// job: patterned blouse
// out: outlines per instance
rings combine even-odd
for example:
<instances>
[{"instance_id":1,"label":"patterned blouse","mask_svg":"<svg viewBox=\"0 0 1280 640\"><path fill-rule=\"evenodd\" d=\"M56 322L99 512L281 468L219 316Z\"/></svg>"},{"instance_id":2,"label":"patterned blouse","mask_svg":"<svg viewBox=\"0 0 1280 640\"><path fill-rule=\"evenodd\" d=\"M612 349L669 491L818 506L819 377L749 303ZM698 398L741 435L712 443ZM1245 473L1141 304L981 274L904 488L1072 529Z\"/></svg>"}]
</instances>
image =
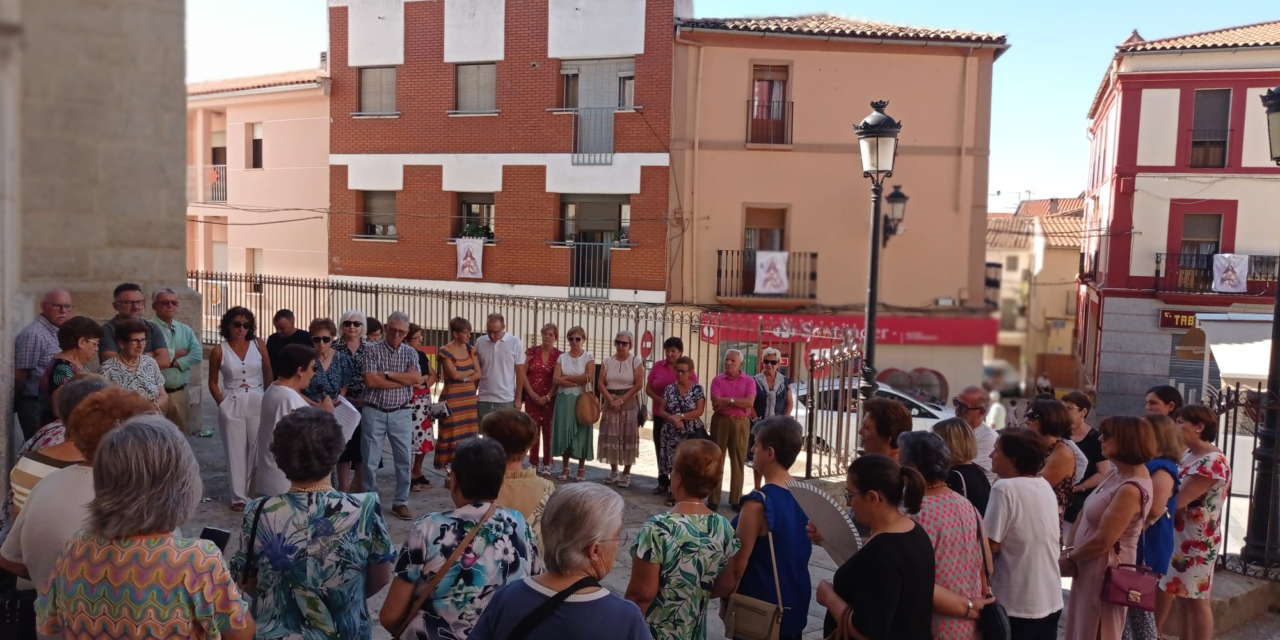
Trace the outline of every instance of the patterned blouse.
<instances>
[{"instance_id":1,"label":"patterned blouse","mask_svg":"<svg viewBox=\"0 0 1280 640\"><path fill-rule=\"evenodd\" d=\"M654 640L706 640L707 606L715 579L726 569L729 559L740 550L741 543L729 521L719 514L693 515L662 513L649 518L640 530L632 549L633 557L659 566L659 590L645 617Z\"/></svg>"},{"instance_id":2,"label":"patterned blouse","mask_svg":"<svg viewBox=\"0 0 1280 640\"><path fill-rule=\"evenodd\" d=\"M76 375L85 371L84 367L66 359L54 358L49 363L39 384L40 397L44 400L43 414L40 421L45 424L54 421L56 417L52 410L52 402L53 394L63 385L68 382Z\"/></svg>"},{"instance_id":3,"label":"patterned blouse","mask_svg":"<svg viewBox=\"0 0 1280 640\"><path fill-rule=\"evenodd\" d=\"M367 351L368 342L363 340L355 353L351 352L344 339L338 339L333 346L335 353L347 355L351 361L353 373L353 377L346 386L346 398L358 400L362 399L365 387L363 374L364 368L364 361Z\"/></svg>"},{"instance_id":4,"label":"patterned blouse","mask_svg":"<svg viewBox=\"0 0 1280 640\"><path fill-rule=\"evenodd\" d=\"M164 382L161 371L156 360L150 355L142 354L136 369L131 369L118 358L113 358L102 364L99 372L111 382L125 389L133 391L154 402L159 398L160 393L164 386Z\"/></svg>"},{"instance_id":5,"label":"patterned blouse","mask_svg":"<svg viewBox=\"0 0 1280 640\"><path fill-rule=\"evenodd\" d=\"M64 443L66 439L66 429L61 421L55 421L46 425L36 432L34 436L23 444L15 459L19 459L29 453ZM0 506L0 545L6 540L10 527L10 521L13 516L14 500L14 493L11 485L2 508Z\"/></svg>"},{"instance_id":6,"label":"patterned blouse","mask_svg":"<svg viewBox=\"0 0 1280 640\"><path fill-rule=\"evenodd\" d=\"M325 396L335 400L343 388L348 388L356 376L354 365L351 357L344 353L335 350L329 368L325 369L320 358L316 357L316 372L307 388L303 390L303 395L314 402L320 402ZM363 375L361 374L361 383L363 386Z\"/></svg>"},{"instance_id":7,"label":"patterned blouse","mask_svg":"<svg viewBox=\"0 0 1280 640\"><path fill-rule=\"evenodd\" d=\"M445 561L465 535L487 513L489 502L471 504L445 512L428 514L415 521L408 533L394 569L396 578L414 584L421 578L428 579L442 569L449 572L406 630L405 637L429 640L451 640L467 636L496 591L502 587L543 571L531 528L519 512L499 507L454 566L443 567Z\"/></svg>"},{"instance_id":8,"label":"patterned blouse","mask_svg":"<svg viewBox=\"0 0 1280 640\"><path fill-rule=\"evenodd\" d=\"M942 494L925 497L921 511L911 517L927 532L935 551L935 583L966 597L976 599L982 596L983 553L979 544L978 531L979 515L975 507L962 495L949 491ZM977 621L934 614L932 622L933 638L937 640L972 640L977 637Z\"/></svg>"},{"instance_id":9,"label":"patterned blouse","mask_svg":"<svg viewBox=\"0 0 1280 640\"><path fill-rule=\"evenodd\" d=\"M258 637L370 638L372 631L364 588L367 567L391 562L395 557L393 545L375 493L349 494L332 491L321 493L290 493L251 501L244 511L240 549L230 562L235 576L240 576L246 563L245 555L257 506L266 500L254 545L254 559L258 569L258 586L254 611Z\"/></svg>"},{"instance_id":10,"label":"patterned blouse","mask_svg":"<svg viewBox=\"0 0 1280 640\"><path fill-rule=\"evenodd\" d=\"M248 607L213 541L181 538L168 535L107 540L82 530L67 546L58 561L48 589L41 591L35 604L39 634L71 638L219 638L225 629L242 629L248 626Z\"/></svg>"},{"instance_id":11,"label":"patterned blouse","mask_svg":"<svg viewBox=\"0 0 1280 640\"><path fill-rule=\"evenodd\" d=\"M555 387L551 384L555 366L563 352L557 348L552 347L549 360L542 362L542 345L536 345L526 350L527 376L530 385L540 395L554 395Z\"/></svg>"}]
</instances>

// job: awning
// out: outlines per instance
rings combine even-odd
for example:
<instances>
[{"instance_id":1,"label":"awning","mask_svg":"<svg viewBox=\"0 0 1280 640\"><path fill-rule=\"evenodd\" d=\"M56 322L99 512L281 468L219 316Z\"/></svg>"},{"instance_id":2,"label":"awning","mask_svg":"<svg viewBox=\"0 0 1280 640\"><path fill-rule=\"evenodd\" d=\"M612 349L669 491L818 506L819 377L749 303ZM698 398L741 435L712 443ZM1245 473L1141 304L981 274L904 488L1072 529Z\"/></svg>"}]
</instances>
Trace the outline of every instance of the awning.
<instances>
[{"instance_id":1,"label":"awning","mask_svg":"<svg viewBox=\"0 0 1280 640\"><path fill-rule=\"evenodd\" d=\"M1268 314L1197 314L1197 324L1204 332L1207 342L1224 380L1263 382L1267 379L1270 361L1271 346L1272 316Z\"/></svg>"}]
</instances>

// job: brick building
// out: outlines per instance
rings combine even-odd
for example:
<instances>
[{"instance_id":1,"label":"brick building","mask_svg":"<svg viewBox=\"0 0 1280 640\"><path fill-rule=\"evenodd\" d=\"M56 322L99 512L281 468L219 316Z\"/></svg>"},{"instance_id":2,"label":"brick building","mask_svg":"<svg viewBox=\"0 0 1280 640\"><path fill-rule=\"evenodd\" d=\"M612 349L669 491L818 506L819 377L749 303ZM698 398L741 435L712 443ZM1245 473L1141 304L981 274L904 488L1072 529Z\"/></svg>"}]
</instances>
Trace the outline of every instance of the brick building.
<instances>
[{"instance_id":1,"label":"brick building","mask_svg":"<svg viewBox=\"0 0 1280 640\"><path fill-rule=\"evenodd\" d=\"M339 279L520 295L660 302L666 301L671 83L674 0L613 0L605 4L554 0L536 3L498 0L329 0L331 82L329 274ZM484 236L481 279L458 279L457 239Z\"/></svg>"}]
</instances>

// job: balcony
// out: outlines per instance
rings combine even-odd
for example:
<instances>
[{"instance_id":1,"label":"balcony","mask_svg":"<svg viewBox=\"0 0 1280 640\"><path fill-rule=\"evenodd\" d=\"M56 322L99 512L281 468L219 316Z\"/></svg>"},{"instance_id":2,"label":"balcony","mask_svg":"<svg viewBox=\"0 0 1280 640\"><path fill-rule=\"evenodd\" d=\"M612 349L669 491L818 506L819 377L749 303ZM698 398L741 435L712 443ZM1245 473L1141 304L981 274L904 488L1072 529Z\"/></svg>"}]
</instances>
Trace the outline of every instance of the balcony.
<instances>
[{"instance_id":1,"label":"balcony","mask_svg":"<svg viewBox=\"0 0 1280 640\"><path fill-rule=\"evenodd\" d=\"M756 292L757 276L757 252L753 250L718 250L717 255L717 280L716 297L721 303L739 306L781 308L807 305L816 300L817 286L817 253L793 252L788 253L785 268L787 282L784 293L760 293ZM770 274L763 274L767 279Z\"/></svg>"},{"instance_id":2,"label":"balcony","mask_svg":"<svg viewBox=\"0 0 1280 640\"><path fill-rule=\"evenodd\" d=\"M574 242L570 247L570 276L569 297L581 299L608 299L610 286L611 243Z\"/></svg>"},{"instance_id":3,"label":"balcony","mask_svg":"<svg viewBox=\"0 0 1280 640\"><path fill-rule=\"evenodd\" d=\"M227 165L195 165L188 167L187 191L189 203L222 202L227 202Z\"/></svg>"},{"instance_id":4,"label":"balcony","mask_svg":"<svg viewBox=\"0 0 1280 640\"><path fill-rule=\"evenodd\" d=\"M985 262L984 290L984 300L986 308L990 311L996 311L999 307L999 297L1002 280L1003 264L999 262Z\"/></svg>"},{"instance_id":5,"label":"balcony","mask_svg":"<svg viewBox=\"0 0 1280 640\"><path fill-rule=\"evenodd\" d=\"M570 109L574 117L571 162L574 165L611 165L614 152L614 117L617 107L582 107Z\"/></svg>"},{"instance_id":6,"label":"balcony","mask_svg":"<svg viewBox=\"0 0 1280 640\"><path fill-rule=\"evenodd\" d=\"M792 124L793 102L747 100L747 120L746 143L750 145L766 145L775 146L792 144Z\"/></svg>"},{"instance_id":7,"label":"balcony","mask_svg":"<svg viewBox=\"0 0 1280 640\"><path fill-rule=\"evenodd\" d=\"M1231 129L1191 129L1190 134L1190 142L1189 167L1194 168L1226 168L1228 140L1231 132Z\"/></svg>"},{"instance_id":8,"label":"balcony","mask_svg":"<svg viewBox=\"0 0 1280 640\"><path fill-rule=\"evenodd\" d=\"M1246 293L1224 293L1213 290L1213 254L1157 254L1156 260L1155 285L1157 293L1257 296L1262 297L1275 296L1277 288L1277 269L1280 264L1280 256L1254 255L1249 258L1246 272L1239 274L1245 279Z\"/></svg>"}]
</instances>

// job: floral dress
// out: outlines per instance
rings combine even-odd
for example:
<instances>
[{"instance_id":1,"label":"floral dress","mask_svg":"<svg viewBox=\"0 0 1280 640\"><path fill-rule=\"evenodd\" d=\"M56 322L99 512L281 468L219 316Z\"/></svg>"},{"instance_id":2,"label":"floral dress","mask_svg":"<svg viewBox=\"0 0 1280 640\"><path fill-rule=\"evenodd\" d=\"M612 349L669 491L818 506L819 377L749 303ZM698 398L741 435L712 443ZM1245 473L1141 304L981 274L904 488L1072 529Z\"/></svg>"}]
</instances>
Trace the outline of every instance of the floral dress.
<instances>
[{"instance_id":1,"label":"floral dress","mask_svg":"<svg viewBox=\"0 0 1280 640\"><path fill-rule=\"evenodd\" d=\"M111 382L125 389L135 392L153 402L157 401L164 386L162 374L157 362L151 355L143 354L135 368L130 368L118 358L112 358L103 363L99 372Z\"/></svg>"},{"instance_id":2,"label":"floral dress","mask_svg":"<svg viewBox=\"0 0 1280 640\"><path fill-rule=\"evenodd\" d=\"M427 514L414 522L400 551L394 570L397 579L413 584L430 579L437 571L448 572L405 630L404 638L422 640L452 640L466 638L497 590L505 585L542 572L543 568L530 526L519 512L499 507L484 525L455 565L444 567L445 562L460 542L488 510L490 502L468 504L450 511Z\"/></svg>"},{"instance_id":3,"label":"floral dress","mask_svg":"<svg viewBox=\"0 0 1280 640\"><path fill-rule=\"evenodd\" d=\"M661 513L650 518L640 530L632 549L632 555L640 560L659 565L659 589L645 617L654 640L704 640L706 636L707 604L716 578L726 569L729 559L740 550L741 543L729 521L719 514L693 515L670 513Z\"/></svg>"},{"instance_id":4,"label":"floral dress","mask_svg":"<svg viewBox=\"0 0 1280 640\"><path fill-rule=\"evenodd\" d=\"M291 493L252 500L244 510L240 549L231 561L233 574L239 579L247 561L245 554L257 509L265 502L253 547L253 561L258 569L258 583L253 613L257 626L257 637L286 637L318 640L322 638L371 638L372 629L363 589L368 566L389 563L395 558L394 547L376 493L349 494L335 491L312 493Z\"/></svg>"},{"instance_id":5,"label":"floral dress","mask_svg":"<svg viewBox=\"0 0 1280 640\"><path fill-rule=\"evenodd\" d=\"M302 394L313 402L319 402L326 397L336 400L342 390L350 385L356 376L356 371L352 358L345 353L334 350L328 369L324 368L323 362L317 357L315 363L315 374L307 387L303 390Z\"/></svg>"},{"instance_id":6,"label":"floral dress","mask_svg":"<svg viewBox=\"0 0 1280 640\"><path fill-rule=\"evenodd\" d=\"M549 358L544 362L542 356L542 347L538 345L526 349L527 377L529 384L539 396L550 395L551 401L544 405L537 404L535 396L526 395L524 401L524 410L534 421L538 428L530 453L531 461L538 461L538 447L540 439L543 444L543 456L541 460L543 465L550 466L552 462L551 439L555 401L558 391L552 383L555 367L563 351L553 347Z\"/></svg>"},{"instance_id":7,"label":"floral dress","mask_svg":"<svg viewBox=\"0 0 1280 640\"><path fill-rule=\"evenodd\" d=\"M667 422L662 432L658 460L660 474L670 475L673 464L675 450L681 442L700 432L705 433L704 423L700 418L684 420L683 428L677 429ZM680 395L677 383L667 386L663 393L664 397L665 409L668 413L678 415L694 411L698 402L706 399L701 385L693 384L688 393Z\"/></svg>"},{"instance_id":8,"label":"floral dress","mask_svg":"<svg viewBox=\"0 0 1280 640\"><path fill-rule=\"evenodd\" d=\"M949 491L942 494L925 497L921 511L911 518L925 529L935 549L936 583L968 598L977 599L982 596L983 553L978 536L979 515L974 506L962 495ZM932 622L933 639L938 640L974 640L977 636L977 621L934 614Z\"/></svg>"},{"instance_id":9,"label":"floral dress","mask_svg":"<svg viewBox=\"0 0 1280 640\"><path fill-rule=\"evenodd\" d=\"M1174 519L1174 546L1168 573L1160 580L1160 588L1171 595L1191 599L1207 599L1210 594L1215 563L1223 543L1220 523L1230 482L1231 471L1227 459L1220 451L1215 450L1190 461L1180 469L1179 482L1184 488L1189 477L1202 476L1214 481L1202 497L1190 503L1185 509L1176 513Z\"/></svg>"},{"instance_id":10,"label":"floral dress","mask_svg":"<svg viewBox=\"0 0 1280 640\"><path fill-rule=\"evenodd\" d=\"M411 452L416 455L429 453L434 450L433 438L431 434L432 420L429 409L432 402L431 391L429 387L413 388L413 397L411 405L411 421L413 425L413 435L411 447ZM418 350L419 369L425 380L430 377L432 371L429 357L424 353Z\"/></svg>"}]
</instances>

